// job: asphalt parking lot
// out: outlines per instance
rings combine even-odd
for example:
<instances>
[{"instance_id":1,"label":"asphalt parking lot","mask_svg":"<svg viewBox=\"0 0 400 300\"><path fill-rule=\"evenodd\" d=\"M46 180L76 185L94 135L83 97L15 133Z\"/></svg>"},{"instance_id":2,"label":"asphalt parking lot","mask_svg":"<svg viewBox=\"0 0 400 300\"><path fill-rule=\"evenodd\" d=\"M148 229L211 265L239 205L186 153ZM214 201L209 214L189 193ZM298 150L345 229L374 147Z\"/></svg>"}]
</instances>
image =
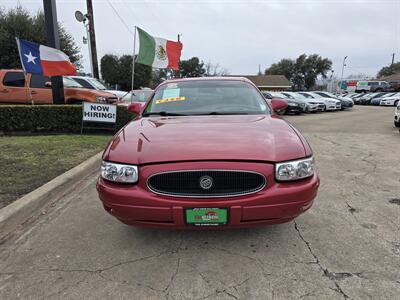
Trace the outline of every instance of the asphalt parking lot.
<instances>
[{"instance_id":1,"label":"asphalt parking lot","mask_svg":"<svg viewBox=\"0 0 400 300\"><path fill-rule=\"evenodd\" d=\"M95 190L95 175L82 180L72 193L68 193L53 207L15 237L2 243L0 247L0 299L22 299L91 299L102 298L125 299L277 299L291 298L312 299L399 299L400 291L400 133L393 126L393 107L358 106L349 111L287 117L308 139L314 151L321 180L319 195L311 210L290 223L262 228L211 232L172 231L134 228L123 225L103 211Z\"/></svg>"}]
</instances>

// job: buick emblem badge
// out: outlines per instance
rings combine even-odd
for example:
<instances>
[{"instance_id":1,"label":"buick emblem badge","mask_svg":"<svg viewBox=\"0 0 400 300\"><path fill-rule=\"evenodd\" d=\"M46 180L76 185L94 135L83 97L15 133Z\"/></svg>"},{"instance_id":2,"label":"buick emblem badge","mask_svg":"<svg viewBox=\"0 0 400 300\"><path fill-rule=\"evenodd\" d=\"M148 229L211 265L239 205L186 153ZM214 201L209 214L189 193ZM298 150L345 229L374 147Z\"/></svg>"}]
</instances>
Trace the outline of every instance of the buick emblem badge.
<instances>
[{"instance_id":1,"label":"buick emblem badge","mask_svg":"<svg viewBox=\"0 0 400 300\"><path fill-rule=\"evenodd\" d=\"M200 187L205 190L206 190L210 189L213 185L213 179L209 176L202 176L199 181Z\"/></svg>"}]
</instances>

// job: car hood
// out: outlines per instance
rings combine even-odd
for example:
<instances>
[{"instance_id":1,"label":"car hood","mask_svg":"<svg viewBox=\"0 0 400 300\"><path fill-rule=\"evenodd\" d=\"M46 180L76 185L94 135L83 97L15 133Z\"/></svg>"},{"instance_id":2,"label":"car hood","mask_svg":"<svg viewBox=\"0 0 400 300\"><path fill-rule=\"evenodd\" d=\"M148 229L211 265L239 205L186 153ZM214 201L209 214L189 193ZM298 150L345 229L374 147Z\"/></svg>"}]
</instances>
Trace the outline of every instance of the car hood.
<instances>
[{"instance_id":1,"label":"car hood","mask_svg":"<svg viewBox=\"0 0 400 300\"><path fill-rule=\"evenodd\" d=\"M389 97L381 98L379 99L386 100L395 100L400 99L400 96L396 96L398 97Z\"/></svg>"},{"instance_id":2,"label":"car hood","mask_svg":"<svg viewBox=\"0 0 400 300\"><path fill-rule=\"evenodd\" d=\"M340 102L341 101L333 98L325 97L320 97L322 98L317 98L315 99L321 101L325 102L334 101L336 103Z\"/></svg>"},{"instance_id":3,"label":"car hood","mask_svg":"<svg viewBox=\"0 0 400 300\"><path fill-rule=\"evenodd\" d=\"M142 164L164 162L210 160L237 160L275 162L296 159L311 155L311 151L305 139L285 121L276 116L262 115L240 116L210 116L158 117L142 118L133 121L120 131L109 145L104 154L103 159L111 161L132 164Z\"/></svg>"},{"instance_id":4,"label":"car hood","mask_svg":"<svg viewBox=\"0 0 400 300\"><path fill-rule=\"evenodd\" d=\"M128 92L121 91L117 90L103 90L106 92L111 93L118 97L119 98L121 98L127 94Z\"/></svg>"}]
</instances>

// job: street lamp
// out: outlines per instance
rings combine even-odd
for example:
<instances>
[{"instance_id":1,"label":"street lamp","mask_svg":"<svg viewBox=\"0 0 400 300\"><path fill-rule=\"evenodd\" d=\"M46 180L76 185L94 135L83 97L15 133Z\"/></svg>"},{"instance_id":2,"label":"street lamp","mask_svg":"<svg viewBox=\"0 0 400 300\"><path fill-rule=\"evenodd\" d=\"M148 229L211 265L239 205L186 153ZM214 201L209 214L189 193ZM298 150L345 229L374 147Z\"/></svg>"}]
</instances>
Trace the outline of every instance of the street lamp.
<instances>
[{"instance_id":1,"label":"street lamp","mask_svg":"<svg viewBox=\"0 0 400 300\"><path fill-rule=\"evenodd\" d=\"M346 66L345 62L348 56L345 56L343 60L342 69L340 84L340 92L342 92L342 84L344 71L344 67Z\"/></svg>"},{"instance_id":2,"label":"street lamp","mask_svg":"<svg viewBox=\"0 0 400 300\"><path fill-rule=\"evenodd\" d=\"M75 17L78 22L82 22L86 30L86 37L87 38L83 37L83 42L84 44L88 43L89 57L91 71L91 75L92 77L94 73L93 68L92 56L91 49L89 33L89 19L87 14L84 14L80 11L76 11L75 13Z\"/></svg>"}]
</instances>

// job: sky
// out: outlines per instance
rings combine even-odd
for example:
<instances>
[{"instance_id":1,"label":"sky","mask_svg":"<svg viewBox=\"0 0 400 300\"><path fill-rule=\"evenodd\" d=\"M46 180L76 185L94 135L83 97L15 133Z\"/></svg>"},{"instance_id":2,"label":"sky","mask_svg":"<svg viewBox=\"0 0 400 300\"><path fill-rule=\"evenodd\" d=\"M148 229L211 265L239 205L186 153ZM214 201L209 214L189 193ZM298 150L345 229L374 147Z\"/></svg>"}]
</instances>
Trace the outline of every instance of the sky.
<instances>
[{"instance_id":1,"label":"sky","mask_svg":"<svg viewBox=\"0 0 400 300\"><path fill-rule=\"evenodd\" d=\"M400 0L297 0L254 0L124 0L93 0L98 60L105 54L132 54L134 26L138 26L152 35L173 40L180 34L183 45L182 60L195 56L206 62L217 63L232 74L248 75L257 73L260 65L262 70L283 58L295 58L304 53L309 54L316 53L333 61L334 76L341 77L343 57L348 56L343 77L361 73L373 77L381 67L391 64L392 53L395 53L395 61L400 61ZM90 72L88 47L81 42L85 33L84 25L75 20L74 13L77 9L86 14L86 0L57 0L57 9L58 19L72 35L82 51L84 72ZM19 4L33 13L42 8L43 0L0 0L0 7L12 8Z\"/></svg>"}]
</instances>

